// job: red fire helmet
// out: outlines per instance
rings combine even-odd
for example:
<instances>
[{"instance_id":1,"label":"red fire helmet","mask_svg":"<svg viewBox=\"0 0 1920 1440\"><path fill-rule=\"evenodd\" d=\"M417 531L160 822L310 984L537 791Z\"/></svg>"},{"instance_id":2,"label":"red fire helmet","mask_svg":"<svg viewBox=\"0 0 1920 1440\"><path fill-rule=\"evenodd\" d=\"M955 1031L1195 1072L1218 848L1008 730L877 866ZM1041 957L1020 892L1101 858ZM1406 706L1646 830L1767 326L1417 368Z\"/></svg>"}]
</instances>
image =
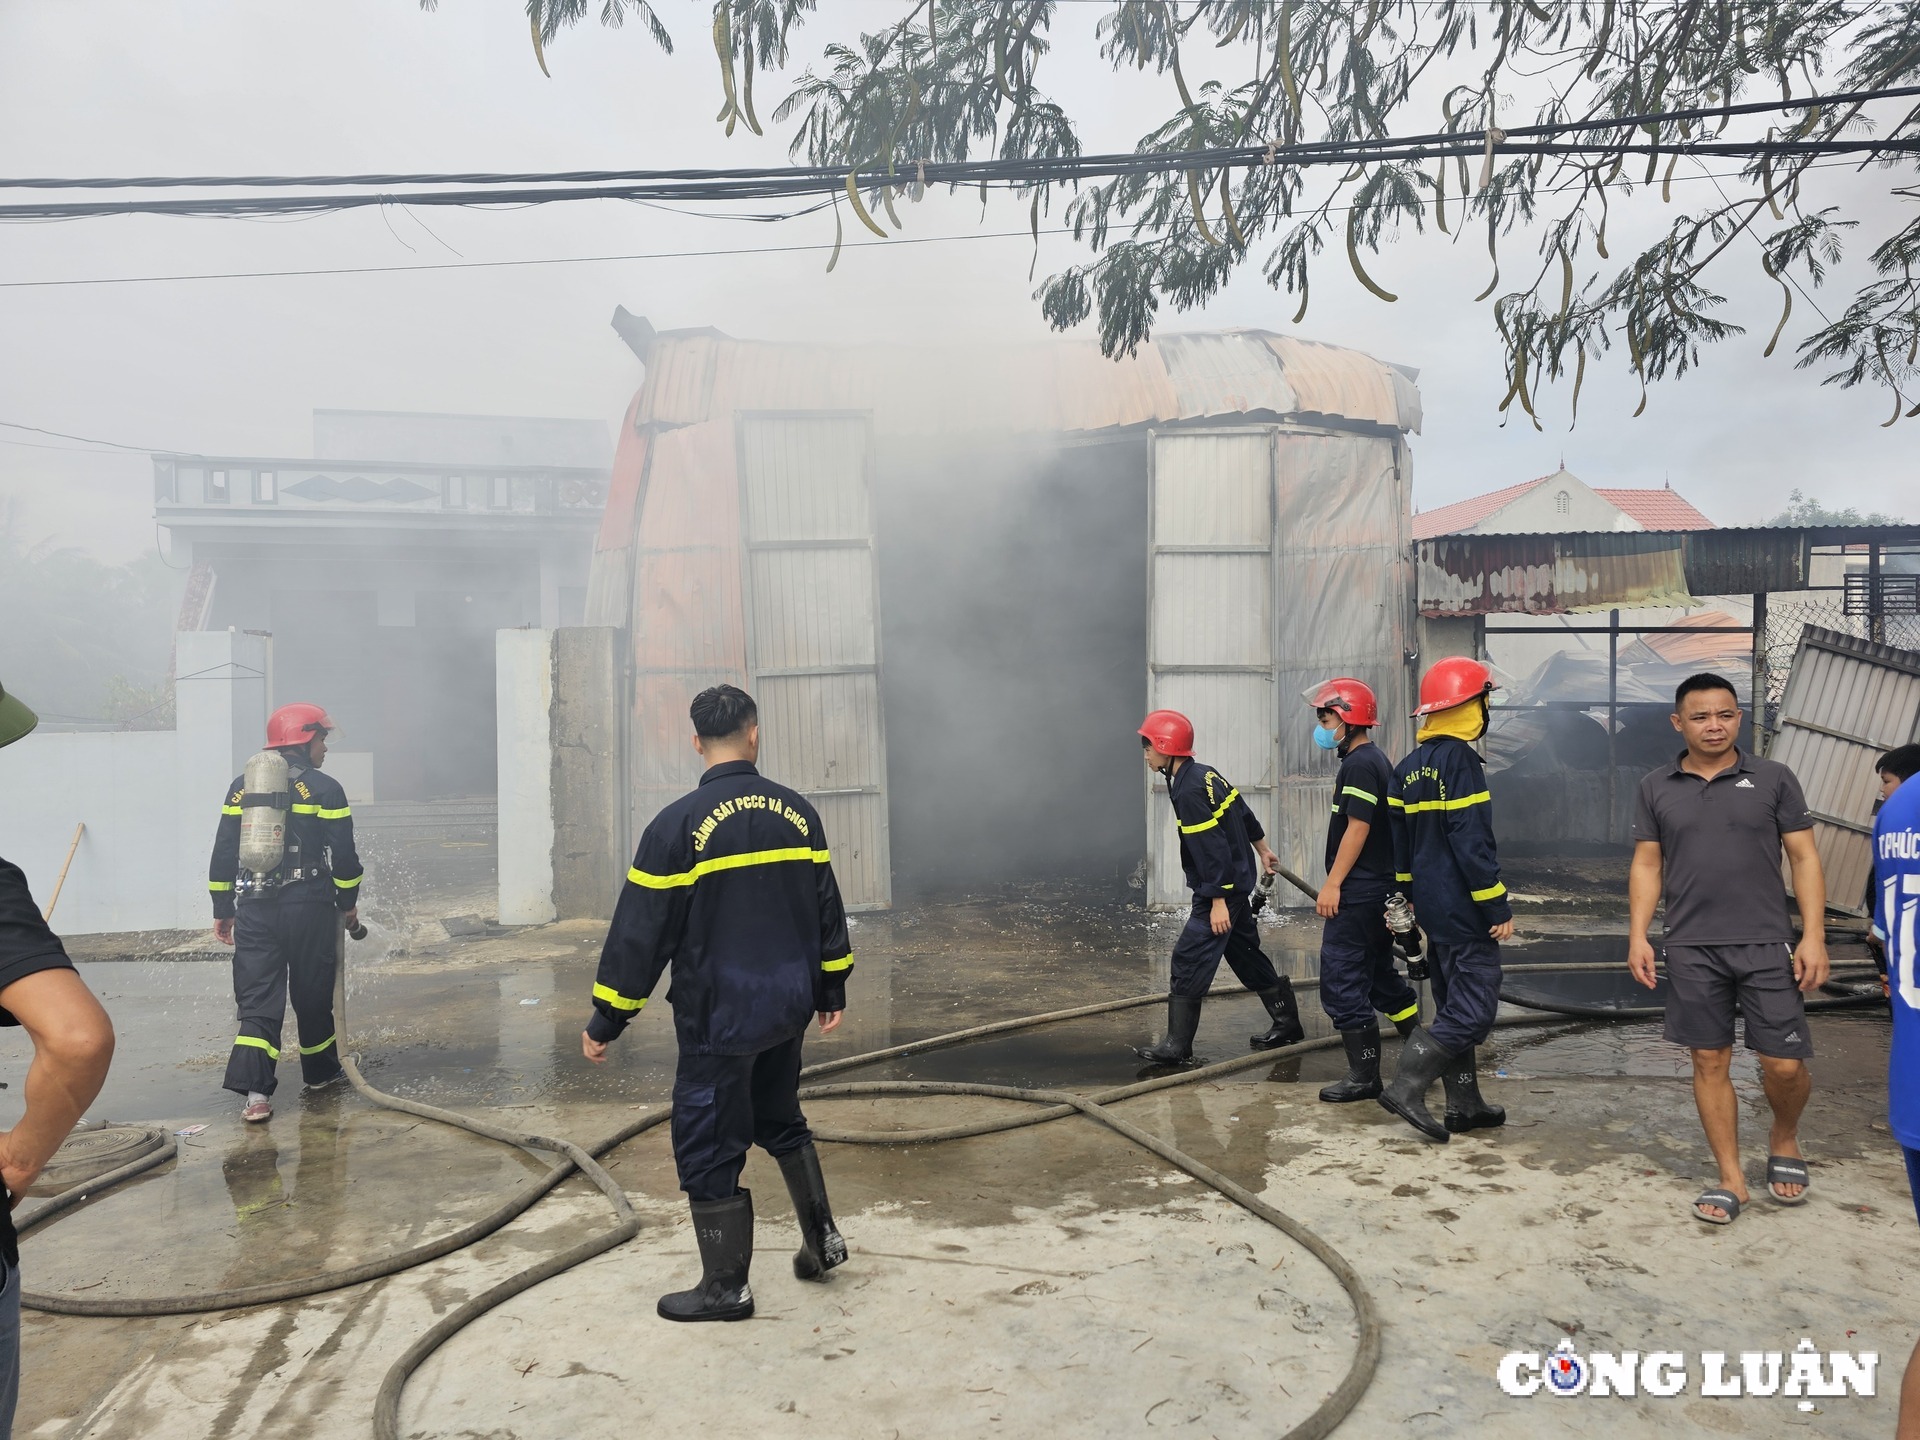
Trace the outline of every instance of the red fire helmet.
<instances>
[{"instance_id":1,"label":"red fire helmet","mask_svg":"<svg viewBox=\"0 0 1920 1440\"><path fill-rule=\"evenodd\" d=\"M311 742L316 733L326 733L338 728L321 706L300 702L286 705L275 710L268 720L266 745L270 748L303 745Z\"/></svg>"},{"instance_id":2,"label":"red fire helmet","mask_svg":"<svg viewBox=\"0 0 1920 1440\"><path fill-rule=\"evenodd\" d=\"M1439 712L1487 695L1497 687L1491 670L1480 662L1467 657L1456 656L1437 661L1422 677L1416 716Z\"/></svg>"},{"instance_id":3,"label":"red fire helmet","mask_svg":"<svg viewBox=\"0 0 1920 1440\"><path fill-rule=\"evenodd\" d=\"M1362 681L1349 677L1339 677L1324 682L1309 692L1308 699L1314 711L1333 710L1348 726L1373 727L1379 723L1378 703L1374 691Z\"/></svg>"},{"instance_id":4,"label":"red fire helmet","mask_svg":"<svg viewBox=\"0 0 1920 1440\"><path fill-rule=\"evenodd\" d=\"M1163 709L1151 712L1144 720L1138 733L1147 740L1161 753L1166 755L1191 758L1193 753L1194 727L1187 717L1176 711Z\"/></svg>"}]
</instances>

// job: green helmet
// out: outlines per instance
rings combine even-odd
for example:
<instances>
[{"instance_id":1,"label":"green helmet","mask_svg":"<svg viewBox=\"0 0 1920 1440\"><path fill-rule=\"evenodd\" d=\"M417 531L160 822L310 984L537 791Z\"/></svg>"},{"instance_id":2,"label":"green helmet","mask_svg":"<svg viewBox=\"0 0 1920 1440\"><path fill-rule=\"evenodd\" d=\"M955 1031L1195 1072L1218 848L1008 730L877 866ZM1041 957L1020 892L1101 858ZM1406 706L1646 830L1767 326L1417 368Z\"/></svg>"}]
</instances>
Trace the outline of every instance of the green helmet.
<instances>
[{"instance_id":1,"label":"green helmet","mask_svg":"<svg viewBox=\"0 0 1920 1440\"><path fill-rule=\"evenodd\" d=\"M0 685L0 747L10 744L28 734L37 726L38 718L35 713L16 697L9 694Z\"/></svg>"}]
</instances>

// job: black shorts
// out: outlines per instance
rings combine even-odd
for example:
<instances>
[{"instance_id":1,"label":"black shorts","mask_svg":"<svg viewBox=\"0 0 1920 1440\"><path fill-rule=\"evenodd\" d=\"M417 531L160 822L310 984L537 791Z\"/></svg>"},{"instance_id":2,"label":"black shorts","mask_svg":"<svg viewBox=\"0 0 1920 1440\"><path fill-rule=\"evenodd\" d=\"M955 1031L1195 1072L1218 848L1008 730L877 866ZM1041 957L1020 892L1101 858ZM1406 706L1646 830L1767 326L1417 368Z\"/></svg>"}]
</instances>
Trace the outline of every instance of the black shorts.
<instances>
[{"instance_id":1,"label":"black shorts","mask_svg":"<svg viewBox=\"0 0 1920 1440\"><path fill-rule=\"evenodd\" d=\"M1726 1049L1733 1045L1735 1003L1745 1019L1745 1045L1765 1057L1806 1060L1814 1054L1803 999L1794 976L1791 945L1774 943L1707 946L1665 945L1664 950L1669 992L1664 1021L1665 1039L1695 1049Z\"/></svg>"}]
</instances>

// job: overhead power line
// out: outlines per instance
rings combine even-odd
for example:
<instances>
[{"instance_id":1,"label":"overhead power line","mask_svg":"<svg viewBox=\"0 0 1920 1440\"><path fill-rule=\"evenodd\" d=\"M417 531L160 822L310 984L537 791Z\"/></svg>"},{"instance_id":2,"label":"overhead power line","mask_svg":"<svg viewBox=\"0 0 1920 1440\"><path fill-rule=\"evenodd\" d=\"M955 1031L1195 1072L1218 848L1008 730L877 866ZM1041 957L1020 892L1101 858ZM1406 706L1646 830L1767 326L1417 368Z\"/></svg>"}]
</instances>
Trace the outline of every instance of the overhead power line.
<instances>
[{"instance_id":1,"label":"overhead power line","mask_svg":"<svg viewBox=\"0 0 1920 1440\"><path fill-rule=\"evenodd\" d=\"M343 175L80 177L0 178L0 189L330 188L356 186L439 185L504 186L812 179L844 184L847 167L782 167L714 169L582 170L551 172L380 172ZM1920 95L1920 85L1770 101L1762 101L1500 128L1507 140L1548 139L1560 135L1638 129L1757 114L1807 110ZM1484 148L1485 130L1440 132L1365 140L1316 142L1283 148L1276 153L1288 164L1296 155L1326 155L1344 159L1372 148L1452 143ZM943 184L954 165L970 167L966 180L984 178L972 170L1058 163L1105 164L1150 161L1182 169L1224 152L1211 150L1187 152L1139 152L1046 160L999 160L943 163L939 168ZM1229 153L1266 155L1266 145L1241 148ZM859 173L877 183L886 178L864 169ZM937 167L927 164L929 184Z\"/></svg>"},{"instance_id":2,"label":"overhead power line","mask_svg":"<svg viewBox=\"0 0 1920 1440\"><path fill-rule=\"evenodd\" d=\"M1661 142L1660 128L1730 115L1806 109L1920 95L1920 86L1500 129L1372 139L1214 147L1178 152L1140 152L948 162L906 161L901 169L822 167L583 172L489 176L173 177L112 181L0 181L0 190L89 186L324 189L368 183L415 187L463 183L468 187L161 199L119 198L90 201L27 201L0 205L0 220L59 220L125 214L225 217L312 214L395 204L444 207L523 206L596 199L654 202L720 202L831 195L840 190L908 185L1030 187L1123 177L1280 165L1288 167L1365 164L1503 155L1611 158L1657 155L1726 158L1860 156L1868 159L1920 152L1920 137L1721 140ZM1619 139L1566 140L1553 137L1617 132ZM1625 138L1642 129L1651 137L1643 142Z\"/></svg>"}]
</instances>

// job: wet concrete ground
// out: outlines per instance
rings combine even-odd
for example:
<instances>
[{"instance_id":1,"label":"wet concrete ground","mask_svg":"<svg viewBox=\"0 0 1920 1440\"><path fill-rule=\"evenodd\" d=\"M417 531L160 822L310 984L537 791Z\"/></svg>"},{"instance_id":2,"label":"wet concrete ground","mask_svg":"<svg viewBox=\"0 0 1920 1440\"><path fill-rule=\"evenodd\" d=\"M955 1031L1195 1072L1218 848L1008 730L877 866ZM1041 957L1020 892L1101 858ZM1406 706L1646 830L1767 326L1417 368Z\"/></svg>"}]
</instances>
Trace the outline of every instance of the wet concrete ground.
<instances>
[{"instance_id":1,"label":"wet concrete ground","mask_svg":"<svg viewBox=\"0 0 1920 1440\"><path fill-rule=\"evenodd\" d=\"M1679 1433L1884 1435L1916 1321L1906 1284L1920 1241L1896 1146L1884 1130L1885 1019L1853 1013L1816 1017L1816 1094L1802 1135L1816 1168L1810 1203L1788 1210L1758 1199L1762 1104L1750 1056L1737 1064L1756 1201L1735 1226L1710 1230L1684 1210L1713 1172L1691 1106L1684 1058L1649 1027L1564 1024L1497 1032L1486 1089L1512 1116L1506 1128L1431 1147L1376 1106L1324 1107L1313 1094L1342 1064L1326 1051L1125 1103L1118 1110L1309 1224L1357 1264L1386 1322L1384 1363L1343 1434ZM695 1270L663 1129L628 1143L609 1162L647 1221L637 1240L509 1303L456 1338L410 1385L403 1434L537 1437L652 1429L783 1435L1276 1435L1303 1417L1343 1372L1354 1347L1351 1306L1300 1246L1117 1136L1075 1119L931 1148L828 1146L823 1158L854 1257L828 1287L801 1286L785 1272L792 1222L777 1169L759 1155L748 1166L761 1223L755 1324L681 1328L654 1319L652 1300ZM28 1288L98 1297L210 1291L355 1263L457 1229L545 1171L545 1161L337 1094L303 1096L287 1063L272 1125L243 1128L219 1081L232 1024L225 965L176 959L85 963L122 1036L100 1117L209 1127L184 1141L183 1157L26 1241ZM499 1278L608 1225L606 1202L574 1180L495 1238L405 1275L298 1303L202 1317L108 1320L30 1315L19 1434L100 1436L363 1435L384 1367L438 1315ZM351 950L348 1027L373 1083L397 1093L580 1139L608 1132L665 1098L673 1058L669 1017L650 1008L598 1070L577 1055L599 927L573 924L432 946L385 929ZM1014 894L859 918L848 1023L807 1047L814 1062L1011 1016L1158 989L1178 922L1080 895ZM1549 1349L1568 1334L1584 1350L1789 1350L1805 1334L1825 1349L1877 1349L1884 1358L1880 1398L1821 1400L1813 1414L1784 1399L1509 1399L1492 1381L1501 1352ZM1158 1032L1153 1006L969 1044L833 1077L951 1079L1093 1090L1137 1077L1129 1046ZM835 1130L921 1128L1005 1111L1001 1101L889 1098L816 1102L814 1121ZM1213 1059L1241 1054L1262 1016L1244 995L1208 1004L1198 1048ZM1265 933L1282 968L1310 974L1317 926L1296 915ZM1513 959L1615 958L1619 942L1571 937L1514 950ZM25 1049L0 1033L0 1124L17 1101Z\"/></svg>"}]
</instances>

